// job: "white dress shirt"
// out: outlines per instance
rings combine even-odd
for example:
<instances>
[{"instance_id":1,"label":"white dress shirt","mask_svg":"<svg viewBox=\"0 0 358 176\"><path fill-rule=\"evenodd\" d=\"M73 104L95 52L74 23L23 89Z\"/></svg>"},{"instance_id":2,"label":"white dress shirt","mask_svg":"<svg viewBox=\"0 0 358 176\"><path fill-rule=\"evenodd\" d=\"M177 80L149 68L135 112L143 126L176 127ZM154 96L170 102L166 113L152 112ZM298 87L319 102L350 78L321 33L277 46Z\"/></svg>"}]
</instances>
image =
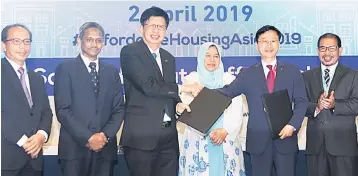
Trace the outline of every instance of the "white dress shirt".
<instances>
[{"instance_id":1,"label":"white dress shirt","mask_svg":"<svg viewBox=\"0 0 358 176\"><path fill-rule=\"evenodd\" d=\"M261 60L261 61L263 68L265 76L266 79L267 77L267 76L270 70L267 66L268 65L272 65L273 69L275 68L275 67L277 63L277 59L275 58L274 60L269 63L268 63L263 60ZM274 75L276 78L276 71L274 70Z\"/></svg>"},{"instance_id":2,"label":"white dress shirt","mask_svg":"<svg viewBox=\"0 0 358 176\"><path fill-rule=\"evenodd\" d=\"M84 56L81 52L81 57L83 61L86 66L87 69L89 73L91 72L91 68L89 66L91 62L95 62L96 64L96 70L98 74L99 68L99 61L98 57L95 61L91 61L88 57Z\"/></svg>"},{"instance_id":3,"label":"white dress shirt","mask_svg":"<svg viewBox=\"0 0 358 176\"><path fill-rule=\"evenodd\" d=\"M22 66L19 65L15 62L11 60L6 57L7 60L13 68L19 79L20 79L20 75L19 71L18 71L21 66L25 71L24 72L24 73L26 85L29 92L30 96L32 96L31 94L30 83L26 63ZM25 134L18 140L17 145L21 147L22 147L28 139L28 138ZM48 134L43 130L38 130L37 133L40 134L44 135L45 139L46 142L48 138Z\"/></svg>"},{"instance_id":4,"label":"white dress shirt","mask_svg":"<svg viewBox=\"0 0 358 176\"><path fill-rule=\"evenodd\" d=\"M159 48L155 51L154 51L150 48L148 47L152 55L152 53L155 53L156 55L156 59L155 57L156 62L158 65L160 69L162 76L163 76L162 64L160 55ZM171 121L171 119L168 115L168 114L165 113L164 116L163 120L164 122L167 121Z\"/></svg>"}]
</instances>

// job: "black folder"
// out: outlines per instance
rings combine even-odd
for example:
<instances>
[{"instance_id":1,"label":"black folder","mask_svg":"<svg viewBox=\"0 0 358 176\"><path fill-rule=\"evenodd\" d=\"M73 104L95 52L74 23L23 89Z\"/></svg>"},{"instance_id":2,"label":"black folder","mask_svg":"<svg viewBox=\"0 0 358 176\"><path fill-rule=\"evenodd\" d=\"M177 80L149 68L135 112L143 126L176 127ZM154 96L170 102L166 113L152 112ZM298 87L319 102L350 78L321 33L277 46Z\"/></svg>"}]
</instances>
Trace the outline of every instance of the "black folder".
<instances>
[{"instance_id":1,"label":"black folder","mask_svg":"<svg viewBox=\"0 0 358 176\"><path fill-rule=\"evenodd\" d=\"M286 89L275 92L271 94L265 94L262 96L262 100L267 119L270 129L271 129L272 139L277 139L280 137L279 134L281 131L288 123L290 121L293 114L291 102L289 98L287 89Z\"/></svg>"},{"instance_id":2,"label":"black folder","mask_svg":"<svg viewBox=\"0 0 358 176\"><path fill-rule=\"evenodd\" d=\"M190 104L191 112L184 111L183 114L177 119L180 121L195 129L200 135L205 136L214 123L215 123L223 112L231 103L231 98L227 97L219 92L215 90L211 90L207 88L203 88L203 90L198 94Z\"/></svg>"}]
</instances>

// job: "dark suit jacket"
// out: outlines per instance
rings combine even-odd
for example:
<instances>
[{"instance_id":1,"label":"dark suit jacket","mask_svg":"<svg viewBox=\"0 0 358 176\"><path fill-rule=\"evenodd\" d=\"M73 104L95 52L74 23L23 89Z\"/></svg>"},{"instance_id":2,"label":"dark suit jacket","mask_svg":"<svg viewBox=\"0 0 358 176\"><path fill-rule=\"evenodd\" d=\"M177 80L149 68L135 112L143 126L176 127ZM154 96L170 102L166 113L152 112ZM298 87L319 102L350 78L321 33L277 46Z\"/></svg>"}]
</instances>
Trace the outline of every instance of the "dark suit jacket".
<instances>
[{"instance_id":1,"label":"dark suit jacket","mask_svg":"<svg viewBox=\"0 0 358 176\"><path fill-rule=\"evenodd\" d=\"M358 149L355 119L358 114L358 71L349 68L340 64L338 64L330 86L329 91L334 91L335 103L335 107L330 110L323 110L314 118L315 107L316 108L319 97L323 92L321 67L316 68L306 72L303 75L305 82L309 103L308 109L306 115L308 117L306 152L308 154L318 154L318 153L322 147L326 147L328 152L332 155L337 156L358 156ZM325 146L323 146L323 138L325 141Z\"/></svg>"},{"instance_id":2,"label":"dark suit jacket","mask_svg":"<svg viewBox=\"0 0 358 176\"><path fill-rule=\"evenodd\" d=\"M220 90L226 95L230 97L234 97L244 93L247 99L250 117L248 122L247 133L247 151L251 153L258 154L262 153L266 147L268 141L272 139L271 134L266 117L261 97L264 94L268 92L264 71L261 62L260 62L242 71L232 83ZM287 89L289 94L290 99L294 105L293 115L289 123L291 125L298 131L300 129L307 107L307 99L302 76L299 69L291 64L284 63L277 61L276 75L274 87L274 91L277 91ZM280 139L274 140L274 145L280 153L286 154L298 151L297 136L296 132L294 135L282 140Z\"/></svg>"},{"instance_id":3,"label":"dark suit jacket","mask_svg":"<svg viewBox=\"0 0 358 176\"><path fill-rule=\"evenodd\" d=\"M153 150L157 145L159 136L163 120L165 108L167 106L169 115L172 119L173 135L177 138L175 110L175 106L179 98L178 93L178 88L176 84L175 73L175 59L171 54L163 49L159 50L162 62L163 76L162 76L157 63L152 56L147 46L142 40L128 45L122 48L120 56L122 71L124 80L126 100L125 106L126 110L125 120L121 140L121 145L144 150ZM178 142L176 138L176 145L172 147L178 148Z\"/></svg>"},{"instance_id":4,"label":"dark suit jacket","mask_svg":"<svg viewBox=\"0 0 358 176\"><path fill-rule=\"evenodd\" d=\"M41 76L30 70L28 72L31 93L33 104L32 108L30 108L25 94L20 81L15 71L9 62L5 58L1 60L1 155L1 170L20 170L29 160L34 170L42 170L43 160L41 151L37 159L31 159L31 156L26 153L22 147L20 147L16 144L24 134L29 137L37 133L38 130L43 130L50 136L51 125L52 121L52 111L51 111L44 81Z\"/></svg>"},{"instance_id":5,"label":"dark suit jacket","mask_svg":"<svg viewBox=\"0 0 358 176\"><path fill-rule=\"evenodd\" d=\"M118 71L115 67L99 60L99 90L97 99L95 94L91 76L88 71L86 66L80 56L76 58L62 63L56 68L54 90L55 102L55 106L57 117L61 125L59 143L59 151L58 155L59 159L77 159L84 156L89 149L85 147L89 139L94 133L103 132L110 138L110 142L108 142L99 154L109 160L116 160L117 144L116 135L122 122L124 113L124 108L122 86Z\"/></svg>"}]
</instances>

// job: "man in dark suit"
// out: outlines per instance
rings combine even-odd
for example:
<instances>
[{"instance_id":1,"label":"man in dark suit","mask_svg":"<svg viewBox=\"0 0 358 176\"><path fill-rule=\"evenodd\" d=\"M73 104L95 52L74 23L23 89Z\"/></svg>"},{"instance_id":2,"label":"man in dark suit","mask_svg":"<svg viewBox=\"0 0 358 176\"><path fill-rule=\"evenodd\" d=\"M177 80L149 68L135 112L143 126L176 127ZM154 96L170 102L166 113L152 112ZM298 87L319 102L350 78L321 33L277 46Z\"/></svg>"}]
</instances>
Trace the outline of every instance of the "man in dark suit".
<instances>
[{"instance_id":1,"label":"man in dark suit","mask_svg":"<svg viewBox=\"0 0 358 176\"><path fill-rule=\"evenodd\" d=\"M306 147L308 174L310 176L358 176L358 148L355 119L358 114L358 71L342 65L338 61L343 49L341 46L341 39L337 35L330 33L326 33L320 37L317 44L318 48L318 55L321 62L320 67L311 70L303 73L309 104L306 115L308 117L307 130L307 140Z\"/></svg>"},{"instance_id":2,"label":"man in dark suit","mask_svg":"<svg viewBox=\"0 0 358 176\"><path fill-rule=\"evenodd\" d=\"M56 113L61 126L59 142L59 150L58 154L59 162L64 176L108 176L113 174L113 169L117 156L117 140L116 135L121 125L124 114L124 106L122 90L122 86L118 71L114 66L105 63L99 60L98 56L104 44L104 30L100 25L94 22L87 22L81 26L78 41L81 51L77 58L61 63L56 69L54 90Z\"/></svg>"},{"instance_id":3,"label":"man in dark suit","mask_svg":"<svg viewBox=\"0 0 358 176\"><path fill-rule=\"evenodd\" d=\"M30 31L26 26L19 24L13 24L5 27L2 31L1 35L2 45L5 56L1 61L1 128L1 175L6 176L41 176L43 167L42 146L48 138L50 134L52 119L52 111L51 111L44 81L41 76L37 74L33 71L28 69L25 61L30 53L32 35Z\"/></svg>"},{"instance_id":4,"label":"man in dark suit","mask_svg":"<svg viewBox=\"0 0 358 176\"><path fill-rule=\"evenodd\" d=\"M123 145L124 155L131 174L133 176L176 176L178 173L178 139L176 127L175 107L179 99L179 94L181 91L196 94L202 89L196 84L185 86L177 86L175 76L175 59L170 53L159 47L164 38L169 22L169 17L165 11L155 6L144 11L140 18L141 26L140 31L144 39L128 45L122 48L120 58L125 87L126 101L125 105L126 111L125 120L120 144Z\"/></svg>"},{"instance_id":5,"label":"man in dark suit","mask_svg":"<svg viewBox=\"0 0 358 176\"><path fill-rule=\"evenodd\" d=\"M256 34L257 49L261 55L261 62L258 63L242 71L232 83L219 91L230 97L236 97L242 93L246 95L250 116L247 129L247 151L250 155L253 176L270 176L273 168L275 167L276 175L281 176L294 176L295 172L296 157L298 149L297 138L297 133L303 120L307 107L307 101L303 78L298 68L292 65L278 61L276 55L278 51L281 34L279 30L273 26L266 25L259 29ZM280 133L280 139L272 140L272 135L267 121L265 112L261 98L263 94L270 93L287 89L291 101L294 105L293 110L293 115L288 124L284 127Z\"/></svg>"}]
</instances>

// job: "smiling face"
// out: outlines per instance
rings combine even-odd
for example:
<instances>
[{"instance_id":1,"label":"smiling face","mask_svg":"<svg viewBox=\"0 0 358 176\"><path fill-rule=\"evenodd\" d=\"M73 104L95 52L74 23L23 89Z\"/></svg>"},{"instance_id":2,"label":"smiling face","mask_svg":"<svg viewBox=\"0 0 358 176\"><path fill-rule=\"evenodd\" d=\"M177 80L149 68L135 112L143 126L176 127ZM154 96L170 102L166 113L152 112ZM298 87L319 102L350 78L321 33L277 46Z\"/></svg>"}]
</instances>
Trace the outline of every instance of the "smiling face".
<instances>
[{"instance_id":1,"label":"smiling face","mask_svg":"<svg viewBox=\"0 0 358 176\"><path fill-rule=\"evenodd\" d=\"M339 58L341 54L343 49L342 48L338 48L338 43L336 39L332 37L328 37L330 38L322 38L319 44L318 53L319 58L322 64L328 67L333 65L337 63Z\"/></svg>"},{"instance_id":2,"label":"smiling face","mask_svg":"<svg viewBox=\"0 0 358 176\"><path fill-rule=\"evenodd\" d=\"M207 71L212 72L216 70L219 67L220 63L220 56L218 52L218 49L214 46L210 46L206 53L204 60L204 65Z\"/></svg>"},{"instance_id":3,"label":"smiling face","mask_svg":"<svg viewBox=\"0 0 358 176\"><path fill-rule=\"evenodd\" d=\"M164 39L166 31L167 25L166 27L166 22L164 18L160 16L151 16L145 23L145 24L141 26L140 31L142 35L143 39L143 40L151 49L155 50L159 47L161 43Z\"/></svg>"},{"instance_id":4,"label":"smiling face","mask_svg":"<svg viewBox=\"0 0 358 176\"><path fill-rule=\"evenodd\" d=\"M91 60L96 60L103 47L103 41L102 36L103 36L100 30L96 28L88 28L84 33L83 37L81 40L79 37L78 41L78 45L79 43L83 55L90 59Z\"/></svg>"},{"instance_id":5,"label":"smiling face","mask_svg":"<svg viewBox=\"0 0 358 176\"><path fill-rule=\"evenodd\" d=\"M258 39L257 48L258 52L260 53L261 57L264 61L270 61L277 57L276 56L278 52L280 44L279 37L276 31L272 30L268 30L260 35Z\"/></svg>"},{"instance_id":6,"label":"smiling face","mask_svg":"<svg viewBox=\"0 0 358 176\"><path fill-rule=\"evenodd\" d=\"M9 29L7 35L7 39L5 39L9 41L2 42L3 51L4 51L7 58L22 66L29 55L30 54L31 46L31 42L26 44L25 45L24 40L30 40L30 35L28 31L21 27L17 26ZM13 44L16 43L12 40L21 40L21 44Z\"/></svg>"}]
</instances>

